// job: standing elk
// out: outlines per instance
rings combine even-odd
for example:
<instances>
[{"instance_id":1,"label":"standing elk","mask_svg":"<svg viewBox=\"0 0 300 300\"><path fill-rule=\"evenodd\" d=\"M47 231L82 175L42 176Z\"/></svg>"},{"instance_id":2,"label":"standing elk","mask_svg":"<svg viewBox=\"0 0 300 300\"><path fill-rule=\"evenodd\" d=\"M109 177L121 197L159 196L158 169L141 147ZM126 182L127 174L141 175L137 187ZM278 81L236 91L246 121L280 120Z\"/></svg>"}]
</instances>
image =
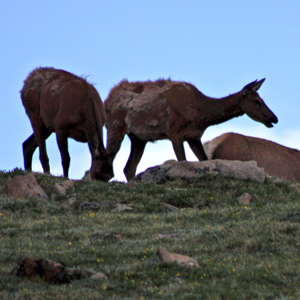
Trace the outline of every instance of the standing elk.
<instances>
[{"instance_id":1,"label":"standing elk","mask_svg":"<svg viewBox=\"0 0 300 300\"><path fill-rule=\"evenodd\" d=\"M46 140L52 132L56 132L56 137L62 160L63 172L64 176L68 177L70 158L68 150L68 143L67 139L70 137L79 142L87 142L92 156L91 174L91 178L99 180L106 181L113 177L112 165L104 147L103 140L102 131L105 121L105 114L103 104L99 95L95 88L84 79L66 71L52 68L35 68L28 76L21 91L21 99L31 123L34 132L23 144L24 168L31 171L33 154L37 147L39 147L41 164L45 173L50 173L49 161L46 149Z\"/></svg>"},{"instance_id":2,"label":"standing elk","mask_svg":"<svg viewBox=\"0 0 300 300\"><path fill-rule=\"evenodd\" d=\"M264 169L268 175L277 177L286 180L300 182L300 151L280 145L271 141L263 139L246 136L235 133L226 133L208 142L204 143L204 148L209 160L210 159L216 159L233 160L248 161L252 160L256 161L258 166Z\"/></svg>"},{"instance_id":3,"label":"standing elk","mask_svg":"<svg viewBox=\"0 0 300 300\"><path fill-rule=\"evenodd\" d=\"M266 105L257 92L265 79L248 84L239 92L220 99L216 99L205 96L192 84L161 79L154 82L150 81L142 82L129 82L125 79L112 89L104 104L107 116L107 151L113 160L119 150L125 134L129 136L131 143L131 153L124 170L125 175L128 181L135 176L137 166L141 158L147 142L164 139L169 139L172 143L178 161L186 160L183 142L187 141L191 149L199 160L206 160L207 158L200 140L207 127L227 121L235 117L241 116L245 113L254 120L262 123L268 127L273 127L272 123L277 123L278 119Z\"/></svg>"}]
</instances>

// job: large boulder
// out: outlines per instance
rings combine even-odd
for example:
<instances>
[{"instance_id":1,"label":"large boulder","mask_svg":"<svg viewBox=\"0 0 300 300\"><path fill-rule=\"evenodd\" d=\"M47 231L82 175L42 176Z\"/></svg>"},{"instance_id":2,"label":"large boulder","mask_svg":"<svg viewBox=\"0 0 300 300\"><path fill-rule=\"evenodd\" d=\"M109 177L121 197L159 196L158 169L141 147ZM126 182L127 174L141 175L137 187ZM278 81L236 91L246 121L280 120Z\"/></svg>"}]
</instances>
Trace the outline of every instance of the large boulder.
<instances>
[{"instance_id":1,"label":"large boulder","mask_svg":"<svg viewBox=\"0 0 300 300\"><path fill-rule=\"evenodd\" d=\"M207 160L209 161L193 162L182 161L175 164L165 164L153 167L148 169L144 172L137 175L132 181L137 182L141 181L144 182L164 182L170 180L182 179L193 180L202 178L209 174L213 176L229 177L230 178L246 180L251 180L262 184L265 180L265 173L263 169L258 167L256 161L249 161L245 162L239 161L215 160Z\"/></svg>"}]
</instances>

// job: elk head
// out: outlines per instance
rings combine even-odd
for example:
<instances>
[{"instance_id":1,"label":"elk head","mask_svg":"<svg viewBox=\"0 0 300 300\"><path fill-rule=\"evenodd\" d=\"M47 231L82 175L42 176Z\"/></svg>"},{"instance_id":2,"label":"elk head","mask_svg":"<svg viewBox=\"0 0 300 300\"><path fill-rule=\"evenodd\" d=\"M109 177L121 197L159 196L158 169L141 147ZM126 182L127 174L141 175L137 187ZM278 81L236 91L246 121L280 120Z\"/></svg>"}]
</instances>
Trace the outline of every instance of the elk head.
<instances>
[{"instance_id":1,"label":"elk head","mask_svg":"<svg viewBox=\"0 0 300 300\"><path fill-rule=\"evenodd\" d=\"M114 175L112 166L112 162L108 154L105 152L96 150L92 157L92 165L90 171L92 181L93 180L98 180L106 182L115 176Z\"/></svg>"},{"instance_id":2,"label":"elk head","mask_svg":"<svg viewBox=\"0 0 300 300\"><path fill-rule=\"evenodd\" d=\"M257 80L245 86L242 91L242 96L241 107L244 113L245 113L251 118L256 121L263 123L266 127L270 128L274 125L271 123L277 124L278 120L274 113L272 112L261 98L257 92L261 86L265 79L261 79L263 80L257 81Z\"/></svg>"}]
</instances>

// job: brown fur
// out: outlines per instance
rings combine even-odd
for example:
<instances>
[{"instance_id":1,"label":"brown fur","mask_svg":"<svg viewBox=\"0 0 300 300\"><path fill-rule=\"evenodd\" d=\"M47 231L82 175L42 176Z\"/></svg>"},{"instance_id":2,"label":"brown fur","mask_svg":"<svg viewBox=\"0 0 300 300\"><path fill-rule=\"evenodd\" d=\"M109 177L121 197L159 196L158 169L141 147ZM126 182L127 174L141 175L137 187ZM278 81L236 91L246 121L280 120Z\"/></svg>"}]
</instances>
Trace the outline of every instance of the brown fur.
<instances>
[{"instance_id":1,"label":"brown fur","mask_svg":"<svg viewBox=\"0 0 300 300\"><path fill-rule=\"evenodd\" d=\"M133 178L147 142L164 139L171 140L178 161L186 160L183 144L184 140L188 142L193 152L199 160L207 159L200 140L207 127L224 122L232 118L240 116L245 113L254 120L261 122L268 127L273 127L272 123L277 123L277 118L268 108L257 92L264 80L252 82L246 86L239 92L224 98L216 99L207 97L191 84L184 82L178 82L160 79L154 82L150 81L144 82L129 82L125 80L121 82L111 90L109 95L104 104L107 116L107 150L113 159L120 148L124 135L128 134L131 141L131 153L124 170L127 180Z\"/></svg>"},{"instance_id":2,"label":"brown fur","mask_svg":"<svg viewBox=\"0 0 300 300\"><path fill-rule=\"evenodd\" d=\"M23 144L24 165L26 170L31 170L33 153L38 146L40 150L40 159L44 172L50 173L49 161L46 150L45 140L49 137L52 132L56 133L57 140L62 159L63 172L65 177L68 177L68 173L70 161L67 138L72 138L77 141L82 142L87 142L92 156L91 178L107 181L113 177L112 166L103 144L102 129L105 122L105 117L103 104L99 95L95 88L84 79L66 71L52 68L37 68L30 73L24 82L23 88L21 91L21 98L27 114L30 120L34 133Z\"/></svg>"},{"instance_id":3,"label":"brown fur","mask_svg":"<svg viewBox=\"0 0 300 300\"><path fill-rule=\"evenodd\" d=\"M214 159L235 160L246 161L255 160L259 167L263 168L267 174L290 181L295 181L300 182L300 151L280 145L271 141L263 139L246 136L235 133L226 133L204 144L204 148L209 159Z\"/></svg>"}]
</instances>

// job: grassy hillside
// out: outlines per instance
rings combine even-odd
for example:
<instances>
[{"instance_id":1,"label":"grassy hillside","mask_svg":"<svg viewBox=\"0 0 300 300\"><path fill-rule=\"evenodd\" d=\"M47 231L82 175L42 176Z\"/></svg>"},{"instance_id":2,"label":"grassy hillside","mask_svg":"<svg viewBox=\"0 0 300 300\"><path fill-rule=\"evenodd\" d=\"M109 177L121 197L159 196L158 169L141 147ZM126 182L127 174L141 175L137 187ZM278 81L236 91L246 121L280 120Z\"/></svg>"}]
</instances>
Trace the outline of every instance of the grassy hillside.
<instances>
[{"instance_id":1,"label":"grassy hillside","mask_svg":"<svg viewBox=\"0 0 300 300\"><path fill-rule=\"evenodd\" d=\"M195 182L176 181L163 184L126 184L117 182L107 183L83 181L75 181L75 190L70 190L67 195L56 196L52 191L53 184L65 180L59 177L37 175L37 181L51 198L47 203L32 199L9 199L6 195L8 181L15 176L25 174L22 170L0 173L0 299L186 299L300 299L300 213L299 204L300 196L297 188L291 188L290 183L268 180L265 184L211 177ZM108 277L107 281L84 279L61 285L50 284L39 280L22 279L8 274L24 257L45 258L62 263L66 266L104 273ZM199 261L199 268L189 268L160 262L156 253L157 246L165 247L168 251L189 256ZM249 205L241 204L236 198L244 193L249 193L253 199ZM123 203L133 209L120 212L113 212L117 203ZM94 210L84 209L83 202L100 203ZM70 203L69 197L76 195L76 203Z\"/></svg>"}]
</instances>

